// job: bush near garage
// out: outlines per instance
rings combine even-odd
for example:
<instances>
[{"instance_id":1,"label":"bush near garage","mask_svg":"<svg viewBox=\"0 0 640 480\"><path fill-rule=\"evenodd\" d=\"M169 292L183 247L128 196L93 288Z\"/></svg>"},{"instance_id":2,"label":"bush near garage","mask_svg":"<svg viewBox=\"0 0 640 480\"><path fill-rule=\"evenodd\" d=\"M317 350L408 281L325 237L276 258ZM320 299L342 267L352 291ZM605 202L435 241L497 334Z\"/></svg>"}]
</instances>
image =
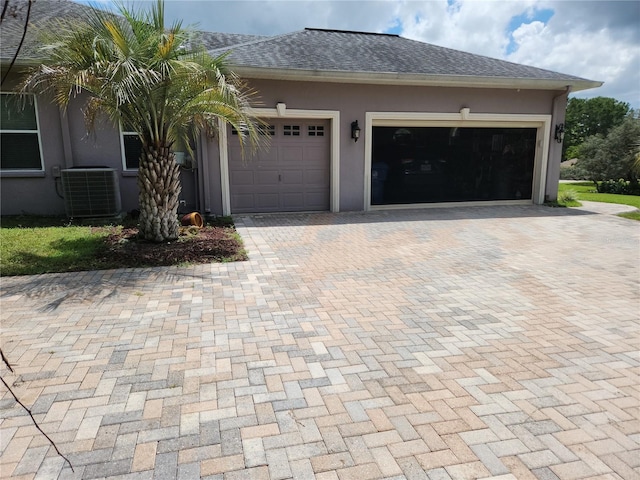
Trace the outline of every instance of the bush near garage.
<instances>
[{"instance_id":1,"label":"bush near garage","mask_svg":"<svg viewBox=\"0 0 640 480\"><path fill-rule=\"evenodd\" d=\"M621 179L616 180L611 180L603 181L597 184L597 189L598 193L606 193L626 195L640 195L640 184L637 182L633 183L627 180Z\"/></svg>"}]
</instances>

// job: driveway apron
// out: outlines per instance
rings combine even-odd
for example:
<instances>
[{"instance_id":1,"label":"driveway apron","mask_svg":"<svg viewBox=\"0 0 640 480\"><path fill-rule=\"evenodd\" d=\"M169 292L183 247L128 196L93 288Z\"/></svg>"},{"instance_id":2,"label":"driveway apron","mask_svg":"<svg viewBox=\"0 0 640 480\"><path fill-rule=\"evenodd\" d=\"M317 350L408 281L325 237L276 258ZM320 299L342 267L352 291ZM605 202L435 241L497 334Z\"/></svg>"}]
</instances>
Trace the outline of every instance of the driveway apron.
<instances>
[{"instance_id":1,"label":"driveway apron","mask_svg":"<svg viewBox=\"0 0 640 480\"><path fill-rule=\"evenodd\" d=\"M340 479L640 479L640 291L640 231L636 222L600 212L594 208L554 209L537 205L339 213L238 216L235 220L251 260L237 263L2 278L1 347L15 372L2 368L2 377L73 466L60 457L2 385L0 392L0 477L34 479Z\"/></svg>"}]
</instances>

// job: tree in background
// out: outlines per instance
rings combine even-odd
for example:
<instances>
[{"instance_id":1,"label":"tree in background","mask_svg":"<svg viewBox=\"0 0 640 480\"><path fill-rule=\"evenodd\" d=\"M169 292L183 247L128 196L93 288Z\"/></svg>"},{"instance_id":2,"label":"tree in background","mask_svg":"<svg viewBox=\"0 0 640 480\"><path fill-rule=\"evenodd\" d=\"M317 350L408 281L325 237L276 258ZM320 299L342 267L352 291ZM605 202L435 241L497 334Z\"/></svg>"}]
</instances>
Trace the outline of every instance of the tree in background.
<instances>
[{"instance_id":1,"label":"tree in background","mask_svg":"<svg viewBox=\"0 0 640 480\"><path fill-rule=\"evenodd\" d=\"M596 97L590 99L570 98L567 105L565 121L565 135L563 149L563 159L579 158L578 147L590 137L598 134L604 136L614 127L622 123L625 117L630 112L630 104L607 97Z\"/></svg>"},{"instance_id":2,"label":"tree in background","mask_svg":"<svg viewBox=\"0 0 640 480\"><path fill-rule=\"evenodd\" d=\"M52 95L59 105L66 108L71 98L84 91L90 95L84 110L88 125L92 129L99 113L105 113L115 123L137 132L142 144L138 175L140 219L139 231L142 238L156 242L175 240L179 233L178 208L180 191L179 166L175 161L173 152L176 142L185 146L191 155L190 140L205 132L212 134L217 130L219 119L230 124L238 131L242 144L257 145L259 122L252 117L249 102L252 94L226 66L224 56L212 58L196 39L194 32L184 28L177 22L165 29L163 0L158 0L148 11L138 11L120 4L118 15L93 8L84 21L58 25L46 40L42 50L47 57L46 63L31 71L23 85L23 90Z\"/></svg>"},{"instance_id":3,"label":"tree in background","mask_svg":"<svg viewBox=\"0 0 640 480\"><path fill-rule=\"evenodd\" d=\"M612 128L606 136L599 134L588 137L579 148L580 159L577 166L587 173L591 180L595 182L600 181L624 179L635 185L638 181L638 159L640 140L640 119L632 111L625 116L620 124Z\"/></svg>"}]
</instances>

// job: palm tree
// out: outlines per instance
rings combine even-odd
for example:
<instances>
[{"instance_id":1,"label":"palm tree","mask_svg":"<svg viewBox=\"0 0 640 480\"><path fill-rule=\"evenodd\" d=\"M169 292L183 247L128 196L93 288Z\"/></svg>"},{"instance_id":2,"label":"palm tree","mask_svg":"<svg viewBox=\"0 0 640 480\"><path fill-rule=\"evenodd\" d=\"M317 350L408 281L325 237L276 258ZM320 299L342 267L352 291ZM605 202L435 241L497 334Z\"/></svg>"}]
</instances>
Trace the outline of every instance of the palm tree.
<instances>
[{"instance_id":1,"label":"palm tree","mask_svg":"<svg viewBox=\"0 0 640 480\"><path fill-rule=\"evenodd\" d=\"M177 142L185 146L192 155L190 140L205 132L212 135L217 129L219 120L232 125L239 133L242 144L257 145L259 121L252 117L249 102L254 94L226 67L225 56L212 58L197 40L194 32L177 22L165 29L163 0L158 0L147 12L119 5L118 15L93 8L85 20L55 28L55 37L46 37L43 49L47 61L30 72L22 85L22 90L52 95L61 107L66 108L72 98L84 91L90 94L84 110L88 126L92 129L98 113L105 113L112 121L138 133L142 146L138 177L141 238L156 242L169 241L178 238L179 228L177 213L180 191L179 166L174 159L173 147Z\"/></svg>"}]
</instances>

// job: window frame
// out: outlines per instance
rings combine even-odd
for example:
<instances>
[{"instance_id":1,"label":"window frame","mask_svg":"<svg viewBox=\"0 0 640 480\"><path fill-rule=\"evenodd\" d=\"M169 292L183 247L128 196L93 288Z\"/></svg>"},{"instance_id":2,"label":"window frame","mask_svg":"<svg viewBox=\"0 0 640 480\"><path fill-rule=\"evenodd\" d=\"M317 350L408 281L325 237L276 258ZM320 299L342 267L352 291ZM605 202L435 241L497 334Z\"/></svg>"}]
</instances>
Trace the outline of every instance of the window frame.
<instances>
[{"instance_id":1,"label":"window frame","mask_svg":"<svg viewBox=\"0 0 640 480\"><path fill-rule=\"evenodd\" d=\"M39 115L38 100L37 96L29 93L25 94L19 94L12 92L0 91L0 95L25 95L30 97L29 101L33 104L36 126L36 130L26 130L4 129L0 124L0 138L3 133L18 134L36 134L37 138L40 167L39 169L29 168L18 168L4 169L0 167L0 174L32 174L38 176L45 172L43 153L42 140Z\"/></svg>"},{"instance_id":2,"label":"window frame","mask_svg":"<svg viewBox=\"0 0 640 480\"><path fill-rule=\"evenodd\" d=\"M121 154L121 158L122 168L123 172L127 172L131 173L134 172L138 172L139 167L135 168L130 168L127 166L127 162L125 146L124 139L125 141L125 135L134 136L139 138L138 133L133 131L124 131L122 124L119 124L120 142Z\"/></svg>"}]
</instances>

